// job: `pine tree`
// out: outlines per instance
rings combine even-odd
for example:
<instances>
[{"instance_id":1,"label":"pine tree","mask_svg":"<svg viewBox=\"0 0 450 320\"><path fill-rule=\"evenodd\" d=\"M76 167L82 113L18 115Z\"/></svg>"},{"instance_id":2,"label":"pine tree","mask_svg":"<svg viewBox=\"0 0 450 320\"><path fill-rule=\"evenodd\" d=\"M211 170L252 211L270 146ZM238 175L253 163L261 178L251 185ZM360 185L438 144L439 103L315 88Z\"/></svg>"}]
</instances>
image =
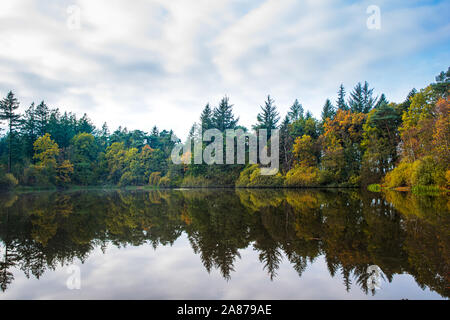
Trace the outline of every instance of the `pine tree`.
<instances>
[{"instance_id":1,"label":"pine tree","mask_svg":"<svg viewBox=\"0 0 450 320\"><path fill-rule=\"evenodd\" d=\"M363 112L364 108L364 104L363 89L362 85L359 81L358 83L350 94L349 103L350 108L352 112L357 113Z\"/></svg>"},{"instance_id":2,"label":"pine tree","mask_svg":"<svg viewBox=\"0 0 450 320\"><path fill-rule=\"evenodd\" d=\"M371 89L370 90L369 85L367 81L366 80L362 89L363 99L363 105L364 105L362 113L368 113L376 104L377 98L373 98L373 88Z\"/></svg>"},{"instance_id":3,"label":"pine tree","mask_svg":"<svg viewBox=\"0 0 450 320\"><path fill-rule=\"evenodd\" d=\"M336 112L334 107L329 99L327 99L323 108L321 116L322 118L322 122L325 122L327 118L333 119L334 116Z\"/></svg>"},{"instance_id":4,"label":"pine tree","mask_svg":"<svg viewBox=\"0 0 450 320\"><path fill-rule=\"evenodd\" d=\"M4 99L0 103L0 120L7 120L8 124L9 132L8 144L9 148L8 153L8 172L11 172L12 152L12 144L15 137L15 129L21 124L20 118L20 114L15 113L19 106L19 102L11 90Z\"/></svg>"},{"instance_id":5,"label":"pine tree","mask_svg":"<svg viewBox=\"0 0 450 320\"><path fill-rule=\"evenodd\" d=\"M151 135L158 137L159 135L159 130L156 125L152 128Z\"/></svg>"},{"instance_id":6,"label":"pine tree","mask_svg":"<svg viewBox=\"0 0 450 320\"><path fill-rule=\"evenodd\" d=\"M336 103L337 105L337 109L346 111L347 110L349 109L346 103L345 102L345 90L343 84L341 84L338 93L338 99Z\"/></svg>"},{"instance_id":7,"label":"pine tree","mask_svg":"<svg viewBox=\"0 0 450 320\"><path fill-rule=\"evenodd\" d=\"M303 106L299 103L297 99L296 99L291 107L289 112L288 113L288 117L291 123L292 122L293 122L302 118L303 118L303 115L304 111Z\"/></svg>"},{"instance_id":8,"label":"pine tree","mask_svg":"<svg viewBox=\"0 0 450 320\"><path fill-rule=\"evenodd\" d=\"M47 127L49 119L49 114L50 114L48 106L46 105L44 101L42 101L35 109L35 116L34 116L36 123L36 131L38 136L44 136L47 131Z\"/></svg>"},{"instance_id":9,"label":"pine tree","mask_svg":"<svg viewBox=\"0 0 450 320\"><path fill-rule=\"evenodd\" d=\"M312 113L310 113L312 112L308 110L305 115L305 120L312 119L313 117Z\"/></svg>"},{"instance_id":10,"label":"pine tree","mask_svg":"<svg viewBox=\"0 0 450 320\"><path fill-rule=\"evenodd\" d=\"M386 98L384 93L382 93L375 106L376 109L377 107L377 109L384 105L385 105L389 104L388 100Z\"/></svg>"},{"instance_id":11,"label":"pine tree","mask_svg":"<svg viewBox=\"0 0 450 320\"><path fill-rule=\"evenodd\" d=\"M436 83L432 84L433 90L443 97L447 98L450 92L450 66L446 72L442 71L435 79Z\"/></svg>"},{"instance_id":12,"label":"pine tree","mask_svg":"<svg viewBox=\"0 0 450 320\"><path fill-rule=\"evenodd\" d=\"M400 116L404 111L408 110L411 104L411 99L416 93L417 95L417 91L414 87L408 94L405 100L405 101L398 105L399 112Z\"/></svg>"},{"instance_id":13,"label":"pine tree","mask_svg":"<svg viewBox=\"0 0 450 320\"><path fill-rule=\"evenodd\" d=\"M95 130L95 126L93 125L91 120L88 117L86 113L85 113L82 118L78 121L77 128L77 133L91 133Z\"/></svg>"},{"instance_id":14,"label":"pine tree","mask_svg":"<svg viewBox=\"0 0 450 320\"><path fill-rule=\"evenodd\" d=\"M370 89L367 81L365 81L363 86L359 81L358 83L350 94L349 105L352 112L359 113L367 113L375 106L377 98L373 98L373 89Z\"/></svg>"},{"instance_id":15,"label":"pine tree","mask_svg":"<svg viewBox=\"0 0 450 320\"><path fill-rule=\"evenodd\" d=\"M257 124L252 127L256 130L259 129L266 129L270 131L270 130L275 129L277 128L277 124L280 119L279 114L276 109L276 107L274 104L274 100L270 98L270 94L266 100L264 108L262 105L261 108L262 112L258 113L257 118Z\"/></svg>"},{"instance_id":16,"label":"pine tree","mask_svg":"<svg viewBox=\"0 0 450 320\"><path fill-rule=\"evenodd\" d=\"M35 117L35 103L33 102L30 106L25 112L25 118L23 122L22 130L25 141L25 153L28 157L32 158L34 152L33 145L36 139L38 138Z\"/></svg>"},{"instance_id":17,"label":"pine tree","mask_svg":"<svg viewBox=\"0 0 450 320\"><path fill-rule=\"evenodd\" d=\"M204 132L204 131L212 128L213 121L212 118L212 111L210 107L209 103L208 103L203 110L200 117L200 123L202 127L202 131Z\"/></svg>"},{"instance_id":18,"label":"pine tree","mask_svg":"<svg viewBox=\"0 0 450 320\"><path fill-rule=\"evenodd\" d=\"M239 121L239 117L235 119L232 108L234 106L229 104L229 97L223 97L218 107L214 108L212 118L212 123L213 127L223 132L228 129L234 129Z\"/></svg>"},{"instance_id":19,"label":"pine tree","mask_svg":"<svg viewBox=\"0 0 450 320\"><path fill-rule=\"evenodd\" d=\"M101 150L105 150L109 144L109 140L110 132L108 126L106 122L104 122L100 131L98 134L101 148Z\"/></svg>"}]
</instances>

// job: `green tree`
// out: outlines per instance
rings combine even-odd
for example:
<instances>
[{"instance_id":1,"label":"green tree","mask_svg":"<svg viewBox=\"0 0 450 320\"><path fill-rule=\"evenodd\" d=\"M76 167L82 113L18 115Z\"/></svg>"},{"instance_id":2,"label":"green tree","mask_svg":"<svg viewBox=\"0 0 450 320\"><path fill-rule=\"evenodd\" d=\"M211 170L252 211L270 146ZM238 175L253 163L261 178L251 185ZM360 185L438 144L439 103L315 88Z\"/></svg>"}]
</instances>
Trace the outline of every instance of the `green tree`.
<instances>
[{"instance_id":1,"label":"green tree","mask_svg":"<svg viewBox=\"0 0 450 320\"><path fill-rule=\"evenodd\" d=\"M213 127L223 132L228 129L234 129L239 121L239 117L235 119L232 108L234 106L229 104L229 97L224 97L220 102L218 107L214 108L212 118L212 123Z\"/></svg>"},{"instance_id":2,"label":"green tree","mask_svg":"<svg viewBox=\"0 0 450 320\"><path fill-rule=\"evenodd\" d=\"M375 106L375 108L379 108L384 105L388 105L389 103L389 102L386 98L386 97L384 93L382 93Z\"/></svg>"},{"instance_id":3,"label":"green tree","mask_svg":"<svg viewBox=\"0 0 450 320\"><path fill-rule=\"evenodd\" d=\"M98 150L98 146L93 135L92 134L83 132L78 134L72 138L71 145L71 158L74 165L74 171L75 173L74 177L75 182L79 183L83 185L87 185L94 182L94 170L96 165L96 161Z\"/></svg>"},{"instance_id":4,"label":"green tree","mask_svg":"<svg viewBox=\"0 0 450 320\"><path fill-rule=\"evenodd\" d=\"M208 103L203 110L200 117L200 123L202 127L203 132L206 130L211 129L213 126L212 111L210 107L209 103Z\"/></svg>"},{"instance_id":5,"label":"green tree","mask_svg":"<svg viewBox=\"0 0 450 320\"><path fill-rule=\"evenodd\" d=\"M443 70L435 79L436 79L436 83L435 83L431 85L434 91L439 95L444 98L448 97L450 93L450 66L445 73Z\"/></svg>"},{"instance_id":6,"label":"green tree","mask_svg":"<svg viewBox=\"0 0 450 320\"><path fill-rule=\"evenodd\" d=\"M50 134L47 133L43 136L37 139L34 144L34 152L35 150L34 158L38 161L37 165L48 167L46 166L51 166L56 167L56 160L59 153L59 148L56 142L51 139Z\"/></svg>"},{"instance_id":7,"label":"green tree","mask_svg":"<svg viewBox=\"0 0 450 320\"><path fill-rule=\"evenodd\" d=\"M334 106L332 105L330 100L328 99L327 99L323 107L321 116L322 118L322 122L325 122L328 118L332 119L335 115L336 114Z\"/></svg>"},{"instance_id":8,"label":"green tree","mask_svg":"<svg viewBox=\"0 0 450 320\"><path fill-rule=\"evenodd\" d=\"M0 101L0 120L6 120L8 123L9 134L8 135L8 172L11 172L12 159L13 147L13 141L16 137L16 130L21 123L20 118L20 114L16 113L16 111L19 107L19 103L17 99L11 90L4 99Z\"/></svg>"},{"instance_id":9,"label":"green tree","mask_svg":"<svg viewBox=\"0 0 450 320\"><path fill-rule=\"evenodd\" d=\"M303 112L304 114L304 111L303 106L299 103L297 99L296 99L290 109L288 113L288 117L290 122L296 121L304 117Z\"/></svg>"},{"instance_id":10,"label":"green tree","mask_svg":"<svg viewBox=\"0 0 450 320\"><path fill-rule=\"evenodd\" d=\"M341 84L338 93L338 100L336 101L337 109L346 111L347 110L349 109L345 101L345 90L343 84Z\"/></svg>"},{"instance_id":11,"label":"green tree","mask_svg":"<svg viewBox=\"0 0 450 320\"><path fill-rule=\"evenodd\" d=\"M278 128L278 123L280 119L279 115L274 104L274 100L270 98L270 94L266 101L264 106L261 106L261 112L257 116L257 124L253 126L253 130L264 129L268 129L268 136L270 136L270 130Z\"/></svg>"},{"instance_id":12,"label":"green tree","mask_svg":"<svg viewBox=\"0 0 450 320\"><path fill-rule=\"evenodd\" d=\"M366 80L363 85L359 82L350 94L349 104L352 112L359 113L367 113L375 106L377 98L373 98L373 89L370 89L368 84Z\"/></svg>"},{"instance_id":13,"label":"green tree","mask_svg":"<svg viewBox=\"0 0 450 320\"><path fill-rule=\"evenodd\" d=\"M371 110L368 115L366 122L363 126L364 133L361 145L365 150L363 158L361 175L364 184L379 183L384 175L395 166L398 159L397 148L400 138L398 128L401 122L401 117L394 105L390 105L383 103L382 105Z\"/></svg>"},{"instance_id":14,"label":"green tree","mask_svg":"<svg viewBox=\"0 0 450 320\"><path fill-rule=\"evenodd\" d=\"M32 158L34 151L33 145L38 136L37 133L37 127L35 119L35 106L34 101L27 110L26 110L21 132L24 140L24 149L26 157Z\"/></svg>"},{"instance_id":15,"label":"green tree","mask_svg":"<svg viewBox=\"0 0 450 320\"><path fill-rule=\"evenodd\" d=\"M82 118L81 117L77 124L77 133L92 133L95 131L95 127L92 123L92 121L88 118L87 114L84 114Z\"/></svg>"},{"instance_id":16,"label":"green tree","mask_svg":"<svg viewBox=\"0 0 450 320\"><path fill-rule=\"evenodd\" d=\"M35 107L34 118L36 122L37 132L38 136L44 136L47 131L47 127L49 119L50 112L48 107L43 100L41 103Z\"/></svg>"}]
</instances>

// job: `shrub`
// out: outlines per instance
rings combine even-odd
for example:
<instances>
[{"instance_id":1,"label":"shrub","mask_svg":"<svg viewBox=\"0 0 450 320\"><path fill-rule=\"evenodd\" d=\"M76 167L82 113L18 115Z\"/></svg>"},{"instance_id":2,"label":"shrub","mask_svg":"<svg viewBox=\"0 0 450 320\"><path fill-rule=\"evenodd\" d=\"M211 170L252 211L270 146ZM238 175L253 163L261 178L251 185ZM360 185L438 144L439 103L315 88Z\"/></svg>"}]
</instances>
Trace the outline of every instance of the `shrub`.
<instances>
[{"instance_id":1,"label":"shrub","mask_svg":"<svg viewBox=\"0 0 450 320\"><path fill-rule=\"evenodd\" d=\"M425 157L424 159L415 161L412 165L411 174L411 185L420 185L424 186L429 185L434 185L433 172L433 162L431 157Z\"/></svg>"},{"instance_id":2,"label":"shrub","mask_svg":"<svg viewBox=\"0 0 450 320\"><path fill-rule=\"evenodd\" d=\"M427 156L423 158L414 162L412 166L411 181L413 186L421 185L422 186L440 185L444 186L446 184L446 180L444 171L435 160L432 156Z\"/></svg>"},{"instance_id":3,"label":"shrub","mask_svg":"<svg viewBox=\"0 0 450 320\"><path fill-rule=\"evenodd\" d=\"M165 176L161 178L158 183L158 187L165 188L171 187L171 183L170 179L166 176Z\"/></svg>"},{"instance_id":4,"label":"shrub","mask_svg":"<svg viewBox=\"0 0 450 320\"><path fill-rule=\"evenodd\" d=\"M279 187L283 186L284 182L284 178L283 177L280 173L278 173L274 175L262 175L261 172L261 168L256 168L258 169L254 170L250 176L250 181L248 185L246 186L251 187Z\"/></svg>"},{"instance_id":5,"label":"shrub","mask_svg":"<svg viewBox=\"0 0 450 320\"><path fill-rule=\"evenodd\" d=\"M314 167L297 166L292 169L286 174L285 185L289 187L304 187L319 186L319 168Z\"/></svg>"},{"instance_id":6,"label":"shrub","mask_svg":"<svg viewBox=\"0 0 450 320\"><path fill-rule=\"evenodd\" d=\"M411 175L412 163L408 163L404 162L400 163L398 167L387 173L384 180L384 184L389 188L403 187L407 186L411 186Z\"/></svg>"},{"instance_id":7,"label":"shrub","mask_svg":"<svg viewBox=\"0 0 450 320\"><path fill-rule=\"evenodd\" d=\"M200 176L195 176L187 175L189 176L185 176L181 184L182 187L206 187L212 185L212 182L205 178Z\"/></svg>"},{"instance_id":8,"label":"shrub","mask_svg":"<svg viewBox=\"0 0 450 320\"><path fill-rule=\"evenodd\" d=\"M118 184L118 186L122 187L134 184L136 179L135 178L132 174L131 172L127 171L124 173L123 173Z\"/></svg>"},{"instance_id":9,"label":"shrub","mask_svg":"<svg viewBox=\"0 0 450 320\"><path fill-rule=\"evenodd\" d=\"M8 190L13 188L18 185L18 181L14 176L14 175L10 173L5 173L7 174L2 174L0 177L0 189L3 189Z\"/></svg>"},{"instance_id":10,"label":"shrub","mask_svg":"<svg viewBox=\"0 0 450 320\"><path fill-rule=\"evenodd\" d=\"M335 176L334 173L329 170L321 170L319 171L318 180L318 184L320 185L337 186L337 184L335 180L334 181Z\"/></svg>"},{"instance_id":11,"label":"shrub","mask_svg":"<svg viewBox=\"0 0 450 320\"><path fill-rule=\"evenodd\" d=\"M372 184L368 186L367 189L372 192L380 192L381 190L381 186L378 184Z\"/></svg>"},{"instance_id":12,"label":"shrub","mask_svg":"<svg viewBox=\"0 0 450 320\"><path fill-rule=\"evenodd\" d=\"M446 174L444 169L439 164L432 156L427 156L412 163L402 163L396 168L387 174L385 178L385 183L387 187L391 188L409 186L407 187L420 186L445 186L447 182Z\"/></svg>"},{"instance_id":13,"label":"shrub","mask_svg":"<svg viewBox=\"0 0 450 320\"><path fill-rule=\"evenodd\" d=\"M283 176L279 173L272 175L261 175L261 170L258 165L254 164L244 169L240 174L239 178L236 182L236 187L279 187L283 186L284 182Z\"/></svg>"},{"instance_id":14,"label":"shrub","mask_svg":"<svg viewBox=\"0 0 450 320\"><path fill-rule=\"evenodd\" d=\"M258 165L255 164L253 165L248 166L242 170L237 181L236 182L236 186L239 187L246 187L249 185L250 181L250 177L253 172L258 168Z\"/></svg>"},{"instance_id":15,"label":"shrub","mask_svg":"<svg viewBox=\"0 0 450 320\"><path fill-rule=\"evenodd\" d=\"M48 168L38 165L30 165L29 167L25 168L24 173L22 178L23 180L23 184L29 186L35 186L48 187L53 185L52 181L55 174L52 168Z\"/></svg>"},{"instance_id":16,"label":"shrub","mask_svg":"<svg viewBox=\"0 0 450 320\"><path fill-rule=\"evenodd\" d=\"M161 177L161 172L152 172L149 177L149 185L156 186L159 184Z\"/></svg>"}]
</instances>

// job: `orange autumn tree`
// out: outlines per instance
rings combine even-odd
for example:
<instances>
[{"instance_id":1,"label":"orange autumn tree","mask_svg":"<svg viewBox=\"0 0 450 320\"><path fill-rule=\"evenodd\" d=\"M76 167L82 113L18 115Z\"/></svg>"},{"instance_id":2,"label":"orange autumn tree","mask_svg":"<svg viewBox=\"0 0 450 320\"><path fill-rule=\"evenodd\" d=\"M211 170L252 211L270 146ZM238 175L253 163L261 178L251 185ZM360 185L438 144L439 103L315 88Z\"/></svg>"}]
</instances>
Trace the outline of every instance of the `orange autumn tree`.
<instances>
[{"instance_id":1,"label":"orange autumn tree","mask_svg":"<svg viewBox=\"0 0 450 320\"><path fill-rule=\"evenodd\" d=\"M325 182L349 185L359 185L359 180L360 170L363 152L361 145L363 137L363 126L368 114L360 113L353 113L350 111L339 110L333 119L327 119L324 124L324 132L320 139L322 143L323 155L321 167L324 170Z\"/></svg>"}]
</instances>

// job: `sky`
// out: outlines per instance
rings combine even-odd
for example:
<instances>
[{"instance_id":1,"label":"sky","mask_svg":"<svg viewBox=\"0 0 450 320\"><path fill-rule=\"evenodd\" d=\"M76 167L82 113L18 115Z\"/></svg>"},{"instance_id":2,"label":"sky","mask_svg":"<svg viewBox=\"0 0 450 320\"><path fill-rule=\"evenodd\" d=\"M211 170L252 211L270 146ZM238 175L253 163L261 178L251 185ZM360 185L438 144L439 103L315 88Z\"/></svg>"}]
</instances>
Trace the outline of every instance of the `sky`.
<instances>
[{"instance_id":1,"label":"sky","mask_svg":"<svg viewBox=\"0 0 450 320\"><path fill-rule=\"evenodd\" d=\"M386 0L355 1L343 0L213 0L72 0L66 1L2 0L0 6L0 96L4 97L10 89L17 95L23 112L33 101L38 103L43 100L51 107L74 112L80 117L86 112L98 128L106 121L111 131L120 126L149 132L155 124L161 129L173 129L178 136L185 136L207 103L215 107L223 96L228 96L241 125L249 127L255 123L257 114L269 94L283 117L295 99L318 118L326 99L336 102L338 86L342 83L348 92L360 81L368 81L376 96L385 93L389 101L402 102L412 88L422 88L434 81L435 76L450 66L450 1ZM373 11L367 12L368 6L379 7L379 28L368 27L367 21L373 21Z\"/></svg>"}]
</instances>

